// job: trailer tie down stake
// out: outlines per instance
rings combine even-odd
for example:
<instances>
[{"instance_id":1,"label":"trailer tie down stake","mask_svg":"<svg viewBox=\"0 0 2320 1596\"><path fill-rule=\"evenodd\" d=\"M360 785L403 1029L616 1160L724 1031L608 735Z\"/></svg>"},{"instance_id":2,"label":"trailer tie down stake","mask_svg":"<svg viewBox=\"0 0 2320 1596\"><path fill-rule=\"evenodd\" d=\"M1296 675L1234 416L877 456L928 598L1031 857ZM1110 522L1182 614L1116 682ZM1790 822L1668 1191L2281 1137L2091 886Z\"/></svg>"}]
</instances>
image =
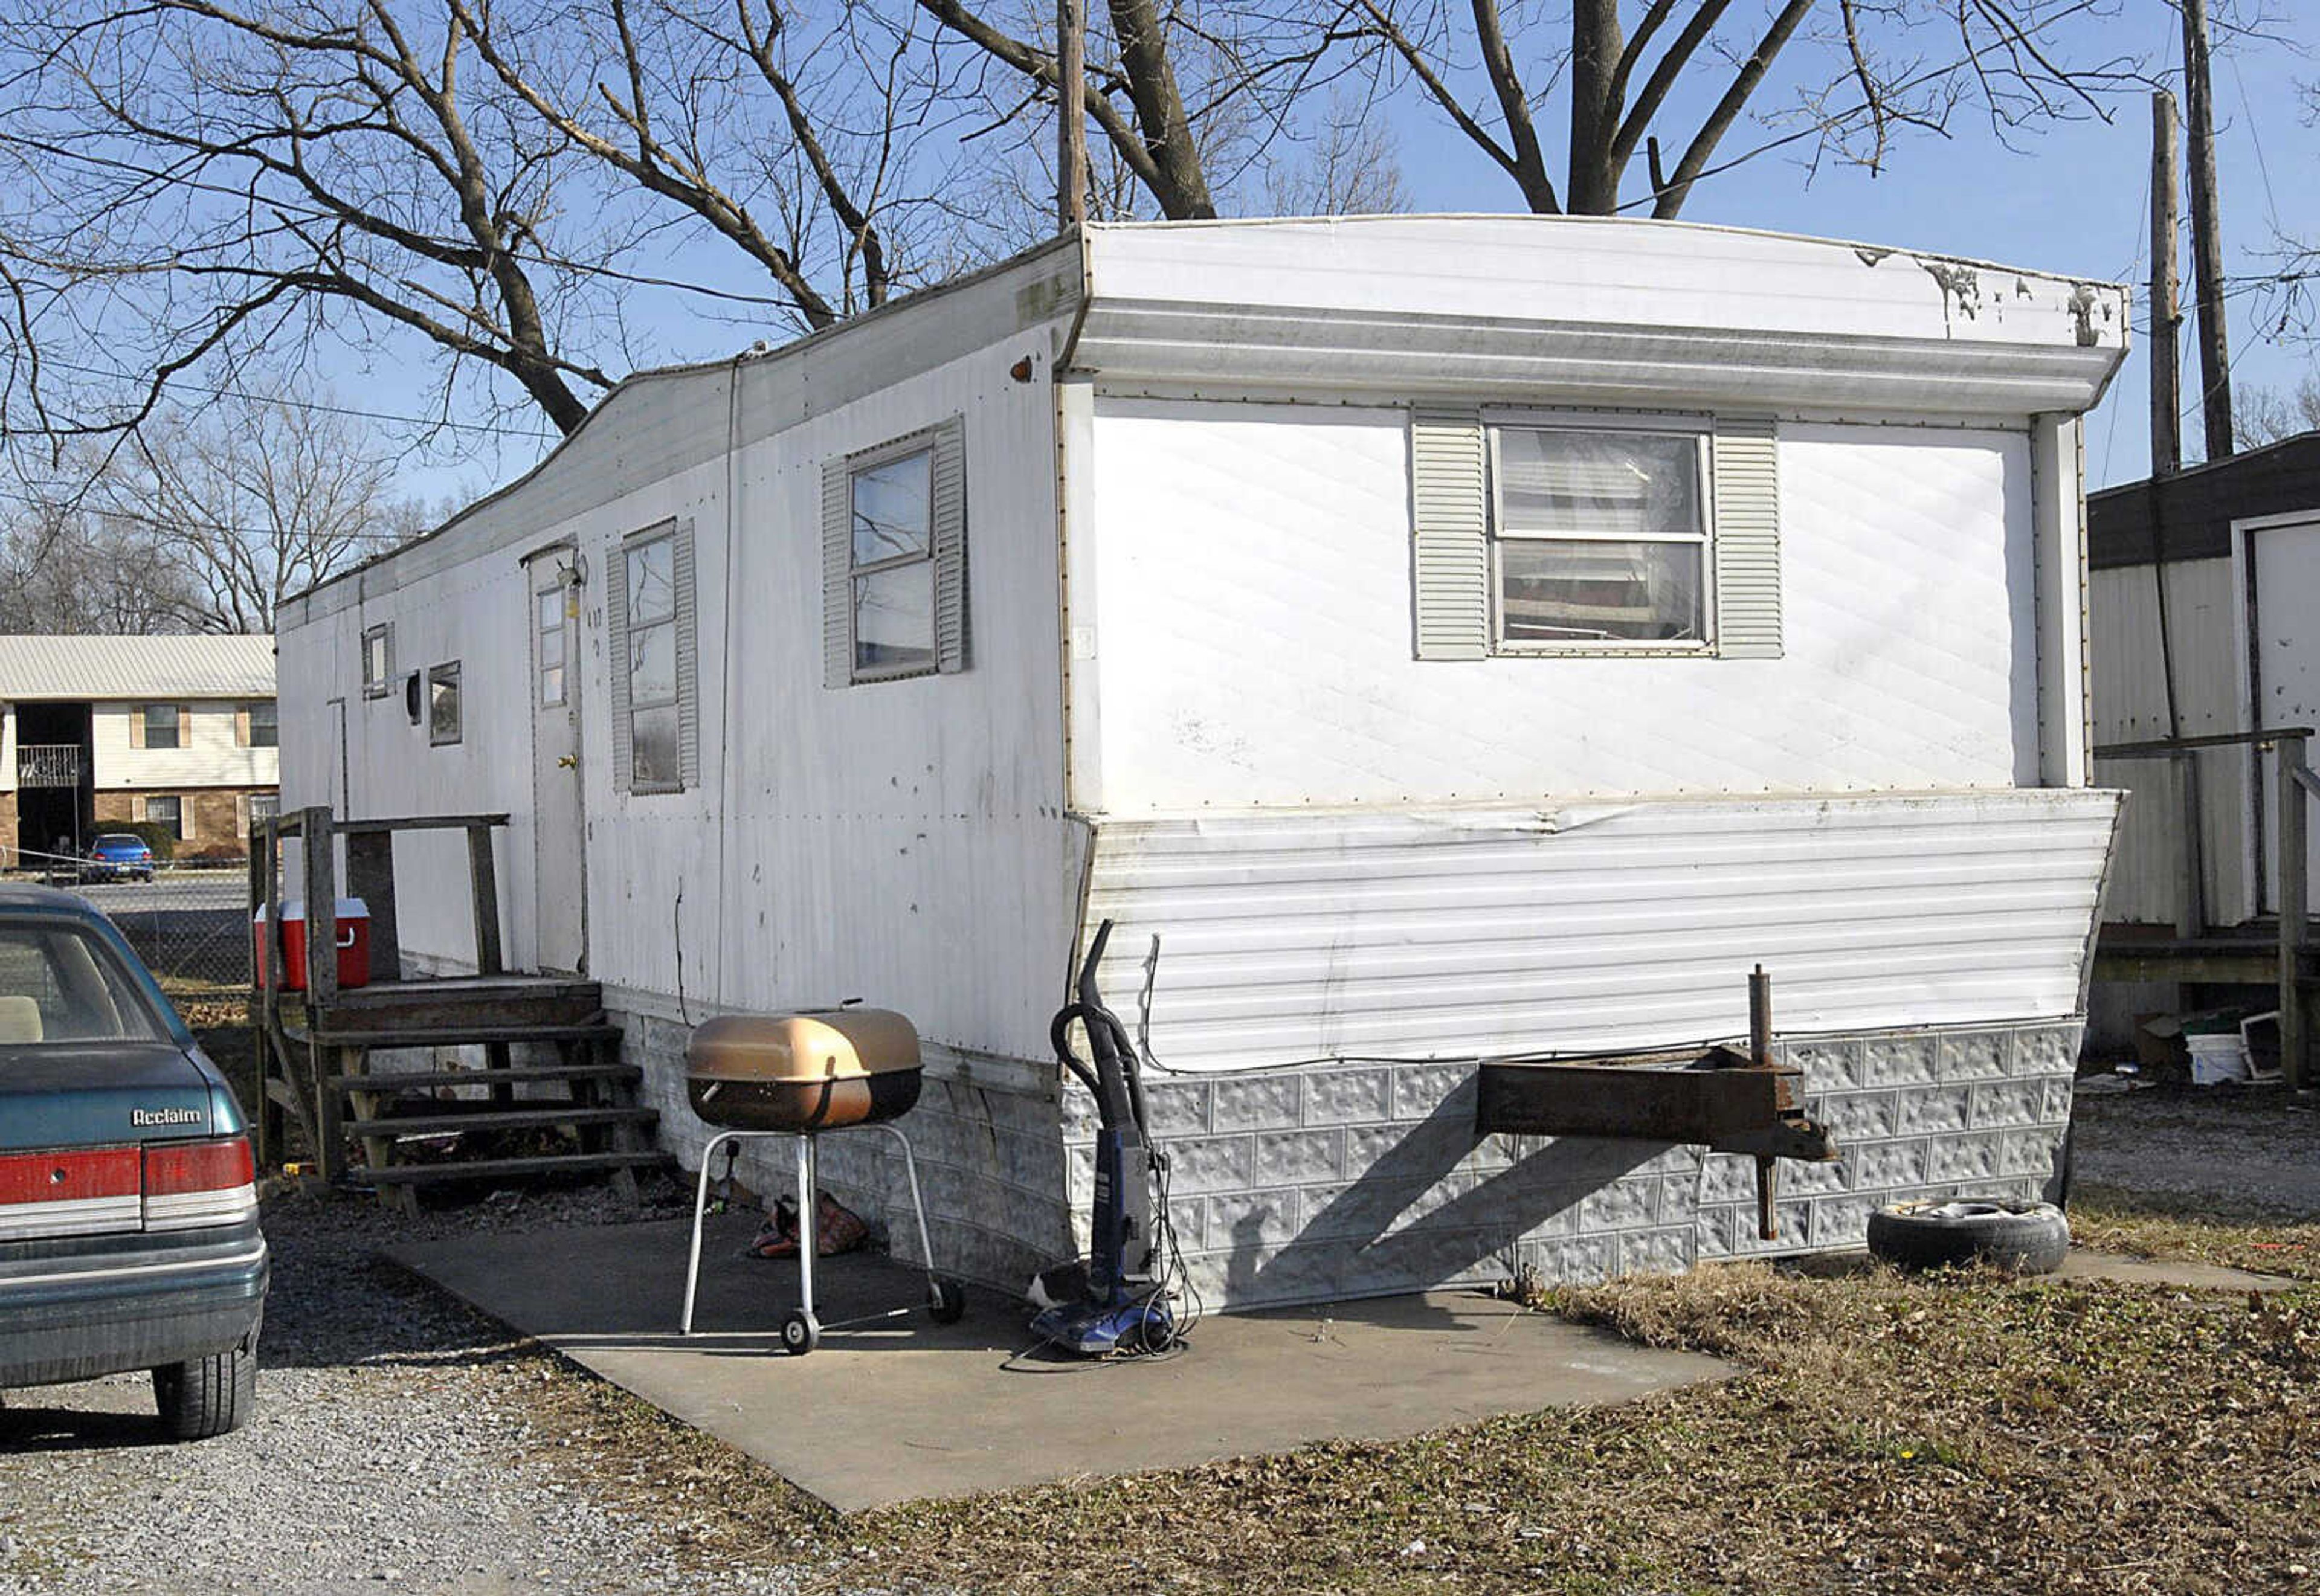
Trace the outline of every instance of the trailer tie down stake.
<instances>
[{"instance_id":1,"label":"trailer tie down stake","mask_svg":"<svg viewBox=\"0 0 2320 1596\"><path fill-rule=\"evenodd\" d=\"M1769 975L1759 966L1750 977L1751 1050L1747 1056L1720 1045L1685 1061L1682 1055L1659 1053L1574 1062L1485 1062L1481 1068L1476 1132L1631 1138L1704 1146L1711 1151L1750 1155L1755 1159L1759 1237L1777 1240L1774 1202L1778 1158L1830 1162L1841 1156L1827 1129L1807 1116L1795 1101L1791 1084L1802 1072L1772 1062Z\"/></svg>"}]
</instances>

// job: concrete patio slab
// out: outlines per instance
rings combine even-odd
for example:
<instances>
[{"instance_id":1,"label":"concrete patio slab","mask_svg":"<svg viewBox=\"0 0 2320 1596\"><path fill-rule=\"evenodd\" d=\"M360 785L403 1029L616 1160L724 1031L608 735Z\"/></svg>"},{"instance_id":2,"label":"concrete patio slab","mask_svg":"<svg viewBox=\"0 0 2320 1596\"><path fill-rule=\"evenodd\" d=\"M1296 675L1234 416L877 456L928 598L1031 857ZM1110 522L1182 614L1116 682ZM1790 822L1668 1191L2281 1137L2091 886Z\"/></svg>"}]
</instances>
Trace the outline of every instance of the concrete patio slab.
<instances>
[{"instance_id":1,"label":"concrete patio slab","mask_svg":"<svg viewBox=\"0 0 2320 1596\"><path fill-rule=\"evenodd\" d=\"M924 1275L863 1254L823 1262L816 1272L822 1347L804 1358L780 1353L777 1325L796 1299L796 1267L746 1256L755 1217L725 1215L710 1223L693 1338L678 1335L688 1230L679 1220L414 1244L389 1251L394 1261L665 1410L746 1452L842 1512L1067 1478L1175 1467L1339 1437L1389 1439L1503 1413L1620 1401L1734 1373L1716 1358L1649 1349L1472 1293L1438 1293L1204 1319L1180 1356L1088 1364L1032 1354L1022 1304L974 1291L963 1322L937 1328L922 1310Z\"/></svg>"}]
</instances>

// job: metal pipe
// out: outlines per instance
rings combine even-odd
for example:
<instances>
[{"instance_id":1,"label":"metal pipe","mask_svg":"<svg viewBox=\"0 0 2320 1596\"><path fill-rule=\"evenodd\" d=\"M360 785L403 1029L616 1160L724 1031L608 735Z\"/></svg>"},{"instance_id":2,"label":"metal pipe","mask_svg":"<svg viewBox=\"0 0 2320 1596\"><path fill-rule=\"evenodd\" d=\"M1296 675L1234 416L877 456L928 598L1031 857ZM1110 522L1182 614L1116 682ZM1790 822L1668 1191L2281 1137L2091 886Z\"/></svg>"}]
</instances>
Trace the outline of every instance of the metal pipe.
<instances>
[{"instance_id":1,"label":"metal pipe","mask_svg":"<svg viewBox=\"0 0 2320 1596\"><path fill-rule=\"evenodd\" d=\"M1759 963L1749 977L1750 1051L1752 1063L1758 1068L1772 1068L1771 977Z\"/></svg>"}]
</instances>

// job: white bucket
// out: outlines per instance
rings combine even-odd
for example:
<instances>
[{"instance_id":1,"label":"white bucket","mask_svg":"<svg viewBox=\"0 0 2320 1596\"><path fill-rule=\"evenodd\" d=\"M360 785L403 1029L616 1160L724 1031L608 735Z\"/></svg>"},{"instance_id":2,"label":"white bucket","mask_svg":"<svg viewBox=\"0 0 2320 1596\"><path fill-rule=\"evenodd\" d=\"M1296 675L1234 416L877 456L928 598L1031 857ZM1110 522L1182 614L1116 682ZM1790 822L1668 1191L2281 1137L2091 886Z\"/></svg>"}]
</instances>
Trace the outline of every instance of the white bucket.
<instances>
[{"instance_id":1,"label":"white bucket","mask_svg":"<svg viewBox=\"0 0 2320 1596\"><path fill-rule=\"evenodd\" d=\"M2242 1037L2232 1033L2212 1034L2187 1034L2184 1038L2190 1054L2192 1083L2196 1085L2215 1084L2228 1082L2244 1082L2250 1078L2248 1050Z\"/></svg>"}]
</instances>

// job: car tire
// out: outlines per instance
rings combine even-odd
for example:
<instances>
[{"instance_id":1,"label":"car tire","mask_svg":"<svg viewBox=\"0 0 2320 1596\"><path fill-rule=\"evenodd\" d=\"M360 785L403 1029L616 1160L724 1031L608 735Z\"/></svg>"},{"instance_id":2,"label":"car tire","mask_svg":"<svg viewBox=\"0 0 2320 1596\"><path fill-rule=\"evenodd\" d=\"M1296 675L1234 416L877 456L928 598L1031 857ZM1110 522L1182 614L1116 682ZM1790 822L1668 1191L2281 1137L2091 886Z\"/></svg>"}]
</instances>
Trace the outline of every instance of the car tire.
<instances>
[{"instance_id":1,"label":"car tire","mask_svg":"<svg viewBox=\"0 0 2320 1596\"><path fill-rule=\"evenodd\" d=\"M230 1350L156 1368L152 1372L157 1404L164 1428L174 1440L210 1439L240 1428L249 1418L255 1407L257 1363L254 1334L242 1344Z\"/></svg>"},{"instance_id":2,"label":"car tire","mask_svg":"<svg viewBox=\"0 0 2320 1596\"><path fill-rule=\"evenodd\" d=\"M2051 1274L2061 1266L2071 1246L2068 1220L2053 1203L2012 1199L1959 1199L1895 1203L1877 1210L1870 1218L1867 1240L1871 1255L1908 1271L1980 1263L2026 1274Z\"/></svg>"}]
</instances>

